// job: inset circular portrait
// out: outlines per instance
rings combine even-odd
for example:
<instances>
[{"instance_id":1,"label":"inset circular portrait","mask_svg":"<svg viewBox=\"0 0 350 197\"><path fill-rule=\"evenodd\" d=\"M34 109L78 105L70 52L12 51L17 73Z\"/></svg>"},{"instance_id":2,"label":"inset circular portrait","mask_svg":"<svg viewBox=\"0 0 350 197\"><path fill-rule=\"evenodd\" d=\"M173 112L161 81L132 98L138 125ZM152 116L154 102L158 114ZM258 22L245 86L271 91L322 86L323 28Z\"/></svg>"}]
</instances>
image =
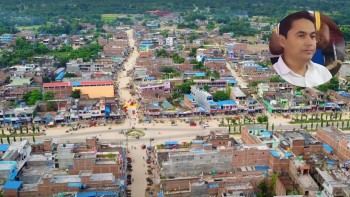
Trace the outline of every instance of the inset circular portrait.
<instances>
[{"instance_id":1,"label":"inset circular portrait","mask_svg":"<svg viewBox=\"0 0 350 197\"><path fill-rule=\"evenodd\" d=\"M342 32L333 20L319 12L315 11L299 11L291 14L287 16L278 23L272 33L269 45L270 53L276 56L271 58L271 61L276 72L286 81L294 85L305 87L314 87L328 82L333 76L337 74L344 60L345 52L345 43Z\"/></svg>"}]
</instances>

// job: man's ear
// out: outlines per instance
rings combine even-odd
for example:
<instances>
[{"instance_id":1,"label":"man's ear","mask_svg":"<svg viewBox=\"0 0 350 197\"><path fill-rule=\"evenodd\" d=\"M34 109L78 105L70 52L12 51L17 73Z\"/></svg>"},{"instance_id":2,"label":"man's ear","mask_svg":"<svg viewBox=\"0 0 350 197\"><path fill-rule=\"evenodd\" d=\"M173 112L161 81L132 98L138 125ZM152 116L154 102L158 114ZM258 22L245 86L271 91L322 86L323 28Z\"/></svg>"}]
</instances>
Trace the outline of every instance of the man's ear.
<instances>
[{"instance_id":1,"label":"man's ear","mask_svg":"<svg viewBox=\"0 0 350 197\"><path fill-rule=\"evenodd\" d=\"M279 35L279 43L281 47L285 48L286 40L286 39L283 35Z\"/></svg>"}]
</instances>

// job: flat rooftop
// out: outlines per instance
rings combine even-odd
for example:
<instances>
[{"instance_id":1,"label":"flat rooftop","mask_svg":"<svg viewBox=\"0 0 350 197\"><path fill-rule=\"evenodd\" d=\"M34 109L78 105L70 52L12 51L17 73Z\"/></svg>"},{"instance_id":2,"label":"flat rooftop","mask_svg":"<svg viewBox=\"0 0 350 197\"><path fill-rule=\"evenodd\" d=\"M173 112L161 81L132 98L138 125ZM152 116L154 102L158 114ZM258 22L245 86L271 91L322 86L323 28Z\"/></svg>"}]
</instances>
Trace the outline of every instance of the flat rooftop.
<instances>
[{"instance_id":1,"label":"flat rooftop","mask_svg":"<svg viewBox=\"0 0 350 197\"><path fill-rule=\"evenodd\" d=\"M111 173L100 173L98 174L92 174L90 180L93 181L114 181L114 175Z\"/></svg>"}]
</instances>

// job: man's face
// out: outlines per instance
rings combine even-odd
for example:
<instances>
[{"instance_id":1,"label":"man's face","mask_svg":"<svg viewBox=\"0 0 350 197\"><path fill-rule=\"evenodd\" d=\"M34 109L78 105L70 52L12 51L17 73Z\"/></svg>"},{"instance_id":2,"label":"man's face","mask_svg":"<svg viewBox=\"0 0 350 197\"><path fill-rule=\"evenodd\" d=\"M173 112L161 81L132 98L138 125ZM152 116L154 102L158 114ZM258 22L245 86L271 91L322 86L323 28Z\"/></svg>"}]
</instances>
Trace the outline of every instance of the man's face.
<instances>
[{"instance_id":1,"label":"man's face","mask_svg":"<svg viewBox=\"0 0 350 197\"><path fill-rule=\"evenodd\" d=\"M284 56L291 59L303 61L307 62L311 60L315 52L316 48L316 32L314 24L310 20L304 19L300 19L294 21L290 30L288 31L287 38L281 35L280 38L280 43L284 50Z\"/></svg>"}]
</instances>

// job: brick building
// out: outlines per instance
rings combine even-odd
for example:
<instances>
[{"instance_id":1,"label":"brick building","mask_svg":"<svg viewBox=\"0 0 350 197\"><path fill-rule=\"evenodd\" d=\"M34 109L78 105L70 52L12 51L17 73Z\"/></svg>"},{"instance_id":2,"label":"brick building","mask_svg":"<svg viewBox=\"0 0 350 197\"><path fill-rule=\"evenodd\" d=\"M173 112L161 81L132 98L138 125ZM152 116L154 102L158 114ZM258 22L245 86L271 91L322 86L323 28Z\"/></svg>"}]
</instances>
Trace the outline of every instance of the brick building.
<instances>
[{"instance_id":1,"label":"brick building","mask_svg":"<svg viewBox=\"0 0 350 197\"><path fill-rule=\"evenodd\" d=\"M341 130L334 127L318 127L317 134L316 134L318 139L322 142L327 144L333 149L334 153L341 161L345 161L350 160L350 134L346 134L341 131Z\"/></svg>"},{"instance_id":2,"label":"brick building","mask_svg":"<svg viewBox=\"0 0 350 197\"><path fill-rule=\"evenodd\" d=\"M54 83L44 83L43 86L43 92L53 92L55 95L55 99L65 99L71 96L72 92L72 87L71 82L58 82Z\"/></svg>"},{"instance_id":3,"label":"brick building","mask_svg":"<svg viewBox=\"0 0 350 197\"><path fill-rule=\"evenodd\" d=\"M232 151L232 166L235 167L250 166L254 166L258 165L263 166L269 165L269 159L268 155L269 153L269 148L265 145L244 145L239 147L235 147Z\"/></svg>"}]
</instances>

